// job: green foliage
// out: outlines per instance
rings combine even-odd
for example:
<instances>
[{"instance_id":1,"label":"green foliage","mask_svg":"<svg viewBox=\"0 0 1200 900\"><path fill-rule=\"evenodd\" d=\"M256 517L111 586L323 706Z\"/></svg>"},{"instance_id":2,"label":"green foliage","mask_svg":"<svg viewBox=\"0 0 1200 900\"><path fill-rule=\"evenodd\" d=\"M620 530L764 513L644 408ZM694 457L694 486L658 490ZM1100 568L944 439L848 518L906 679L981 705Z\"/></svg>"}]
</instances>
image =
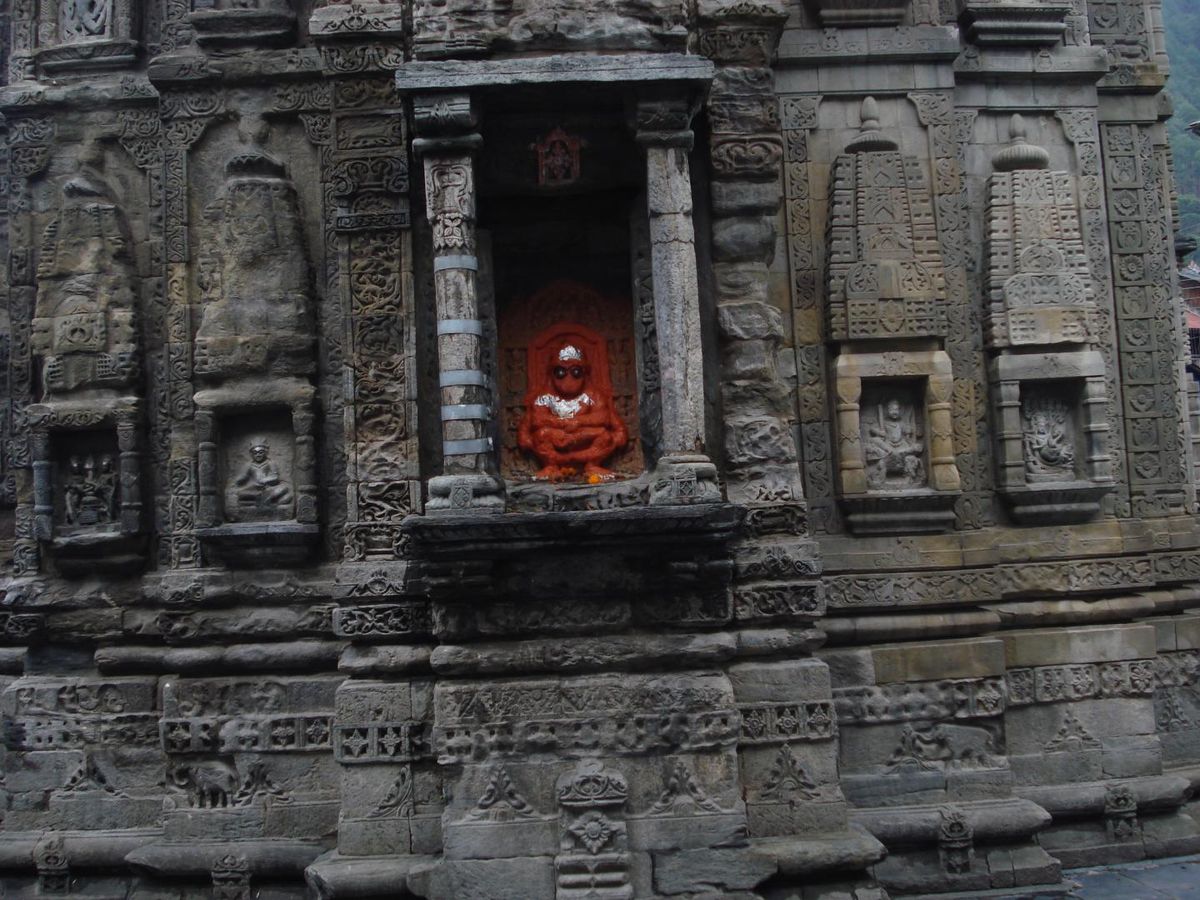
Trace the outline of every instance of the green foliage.
<instances>
[{"instance_id":1,"label":"green foliage","mask_svg":"<svg viewBox=\"0 0 1200 900\"><path fill-rule=\"evenodd\" d=\"M1200 4L1195 0L1163 0L1166 40L1171 66L1169 89L1174 102L1175 114L1168 124L1175 163L1175 172L1180 201L1180 230L1185 234L1200 238L1200 138L1186 131L1188 124L1200 121Z\"/></svg>"}]
</instances>

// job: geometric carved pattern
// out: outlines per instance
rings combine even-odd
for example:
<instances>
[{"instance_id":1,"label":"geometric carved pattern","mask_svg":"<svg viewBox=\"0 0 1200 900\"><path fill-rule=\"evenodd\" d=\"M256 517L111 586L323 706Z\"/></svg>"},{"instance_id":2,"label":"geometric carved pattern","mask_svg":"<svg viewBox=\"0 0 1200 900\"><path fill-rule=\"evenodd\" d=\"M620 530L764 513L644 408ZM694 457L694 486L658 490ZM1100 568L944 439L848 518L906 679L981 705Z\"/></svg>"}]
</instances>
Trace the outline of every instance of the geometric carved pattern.
<instances>
[{"instance_id":1,"label":"geometric carved pattern","mask_svg":"<svg viewBox=\"0 0 1200 900\"><path fill-rule=\"evenodd\" d=\"M836 159L830 196L828 277L830 338L836 340L944 335L946 289L931 198L923 166L918 159L901 155L894 143L874 132L874 141L864 141L879 121L870 119L870 100L864 104L864 132Z\"/></svg>"}]
</instances>

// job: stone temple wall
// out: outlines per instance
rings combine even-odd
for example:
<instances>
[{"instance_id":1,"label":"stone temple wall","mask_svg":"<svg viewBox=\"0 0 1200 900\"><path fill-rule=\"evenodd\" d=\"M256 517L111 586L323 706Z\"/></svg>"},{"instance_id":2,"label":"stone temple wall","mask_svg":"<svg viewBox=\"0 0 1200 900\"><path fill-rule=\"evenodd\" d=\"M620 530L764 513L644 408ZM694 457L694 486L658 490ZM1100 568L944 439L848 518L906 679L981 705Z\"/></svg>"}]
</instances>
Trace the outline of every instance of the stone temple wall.
<instances>
[{"instance_id":1,"label":"stone temple wall","mask_svg":"<svg viewBox=\"0 0 1200 900\"><path fill-rule=\"evenodd\" d=\"M1159 0L148 0L12 0L0 4L2 279L0 286L0 773L0 895L135 898L419 897L470 900L882 898L991 889L1054 891L1064 867L1200 852L1200 532L1196 519L1197 439L1175 270L1163 28ZM551 393L555 366L584 372L588 399Z\"/></svg>"}]
</instances>

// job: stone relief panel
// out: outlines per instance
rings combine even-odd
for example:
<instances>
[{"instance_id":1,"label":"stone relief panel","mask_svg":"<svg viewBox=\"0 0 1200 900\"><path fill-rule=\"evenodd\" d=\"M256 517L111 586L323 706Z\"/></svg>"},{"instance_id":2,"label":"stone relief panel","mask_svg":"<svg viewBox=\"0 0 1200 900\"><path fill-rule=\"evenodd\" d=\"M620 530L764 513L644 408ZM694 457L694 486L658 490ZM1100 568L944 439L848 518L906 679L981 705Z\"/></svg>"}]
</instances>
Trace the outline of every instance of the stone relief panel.
<instances>
[{"instance_id":1,"label":"stone relief panel","mask_svg":"<svg viewBox=\"0 0 1200 900\"><path fill-rule=\"evenodd\" d=\"M951 502L958 527L981 527L990 520L987 392L983 383L982 343L973 322L968 289L971 246L961 238L969 223L964 166L975 113L955 110L950 95L940 92L913 92L905 101L785 95L780 99L785 151L786 217L796 353L797 395L805 486L813 529L822 533L844 531L833 423L839 398L830 391L828 341L836 338L884 342L922 335L941 340L954 370L949 387L949 449L953 455L958 493ZM865 330L853 333L851 317L860 303ZM830 304L820 303L822 281L828 287ZM827 241L813 239L824 229ZM847 152L834 156L839 144ZM870 182L878 173L881 185Z\"/></svg>"},{"instance_id":2,"label":"stone relief panel","mask_svg":"<svg viewBox=\"0 0 1200 900\"><path fill-rule=\"evenodd\" d=\"M55 520L68 530L103 528L118 524L122 502L118 469L119 449L115 434L104 432L80 432L58 436L56 443L63 445L52 450L52 457L56 462L55 483Z\"/></svg>"},{"instance_id":3,"label":"stone relief panel","mask_svg":"<svg viewBox=\"0 0 1200 900\"><path fill-rule=\"evenodd\" d=\"M314 370L312 286L294 189L282 164L263 152L251 151L234 155L225 166L225 194L204 209L211 237L201 245L197 262L197 280L204 308L195 343L195 372L205 380L251 375L308 375Z\"/></svg>"},{"instance_id":4,"label":"stone relief panel","mask_svg":"<svg viewBox=\"0 0 1200 900\"><path fill-rule=\"evenodd\" d=\"M221 462L225 521L233 522L287 520L294 518L296 498L292 477L294 470L294 457L292 427L287 414L230 416L222 422L223 456Z\"/></svg>"},{"instance_id":5,"label":"stone relief panel","mask_svg":"<svg viewBox=\"0 0 1200 900\"><path fill-rule=\"evenodd\" d=\"M59 212L43 233L37 269L38 289L32 325L31 346L41 361L41 383L45 398L93 388L132 389L139 372L136 319L137 311L132 239L124 212L115 200L96 165L103 162L93 155L90 163L85 161L79 173L64 184Z\"/></svg>"},{"instance_id":6,"label":"stone relief panel","mask_svg":"<svg viewBox=\"0 0 1200 900\"><path fill-rule=\"evenodd\" d=\"M840 498L850 527L860 533L876 533L894 529L939 531L952 524L949 509L962 485L952 452L950 414L950 360L943 351L866 353L857 351L839 354L835 363Z\"/></svg>"},{"instance_id":7,"label":"stone relief panel","mask_svg":"<svg viewBox=\"0 0 1200 900\"><path fill-rule=\"evenodd\" d=\"M1071 385L1044 383L1023 390L1021 414L1026 480L1031 483L1075 480L1077 471L1078 453L1078 427L1075 416L1078 402Z\"/></svg>"},{"instance_id":8,"label":"stone relief panel","mask_svg":"<svg viewBox=\"0 0 1200 900\"><path fill-rule=\"evenodd\" d=\"M1166 174L1160 159L1155 129L1141 125L1113 123L1101 127L1113 283L1116 297L1116 325L1124 401L1125 450L1134 515L1161 517L1191 506L1187 495L1188 443L1182 423L1186 421L1186 397L1177 376L1183 343L1174 291L1167 285L1174 262L1169 239L1169 213L1162 188Z\"/></svg>"},{"instance_id":9,"label":"stone relief panel","mask_svg":"<svg viewBox=\"0 0 1200 900\"><path fill-rule=\"evenodd\" d=\"M415 0L413 19L416 53L420 58L468 54L475 55L494 49L542 49L643 50L681 47L687 35L687 12L680 0L646 0L632 4L624 0L605 0L583 5L574 0L448 0Z\"/></svg>"},{"instance_id":10,"label":"stone relief panel","mask_svg":"<svg viewBox=\"0 0 1200 900\"><path fill-rule=\"evenodd\" d=\"M915 157L901 154L898 141L880 130L878 104L869 96L862 102L860 134L850 141L834 163L829 204L828 243L829 338L837 340L944 335L946 331L946 290L930 192L922 163Z\"/></svg>"},{"instance_id":11,"label":"stone relief panel","mask_svg":"<svg viewBox=\"0 0 1200 900\"><path fill-rule=\"evenodd\" d=\"M928 484L924 416L920 386L912 383L878 383L864 387L862 398L861 434L868 489L882 491L924 487Z\"/></svg>"},{"instance_id":12,"label":"stone relief panel","mask_svg":"<svg viewBox=\"0 0 1200 900\"><path fill-rule=\"evenodd\" d=\"M141 497L142 403L140 399L142 283L133 231L117 192L132 186L127 171L98 139L87 139L67 165L77 170L57 187L48 179L38 187L53 204L38 247L34 301L27 314L31 398L40 400L26 407L33 473L32 512L33 532L63 574L84 572L93 567L103 571L126 571L139 565L144 546Z\"/></svg>"},{"instance_id":13,"label":"stone relief panel","mask_svg":"<svg viewBox=\"0 0 1200 900\"><path fill-rule=\"evenodd\" d=\"M37 65L40 72L47 75L131 66L135 62L143 16L142 5L131 0L45 0L39 7Z\"/></svg>"},{"instance_id":14,"label":"stone relief panel","mask_svg":"<svg viewBox=\"0 0 1200 900\"><path fill-rule=\"evenodd\" d=\"M1048 170L1049 154L1043 149L1025 142L1026 126L1021 116L1014 115L1010 123L1011 144L997 153L992 162L997 171L989 180L987 249L989 263L988 282L992 301L987 321L989 345L997 347L1065 343L1095 343L1097 307L1085 253L1073 178L1068 172Z\"/></svg>"},{"instance_id":15,"label":"stone relief panel","mask_svg":"<svg viewBox=\"0 0 1200 900\"><path fill-rule=\"evenodd\" d=\"M242 107L236 143L231 146L232 128L226 126L208 136L193 155L213 164L194 183L188 201L197 211L192 235L194 296L200 302L190 321L197 322L191 357L196 389L193 396L196 449L197 533L209 556L231 564L300 561L319 536L316 391L331 375L318 363L319 351L329 352L324 326L329 313L318 313L319 297L311 265L317 243L312 232L319 222L303 213L314 202L311 183L303 184L304 202L288 167L267 149L271 131L260 113L257 98L237 97ZM307 144L301 143L292 153L299 172L313 171Z\"/></svg>"}]
</instances>

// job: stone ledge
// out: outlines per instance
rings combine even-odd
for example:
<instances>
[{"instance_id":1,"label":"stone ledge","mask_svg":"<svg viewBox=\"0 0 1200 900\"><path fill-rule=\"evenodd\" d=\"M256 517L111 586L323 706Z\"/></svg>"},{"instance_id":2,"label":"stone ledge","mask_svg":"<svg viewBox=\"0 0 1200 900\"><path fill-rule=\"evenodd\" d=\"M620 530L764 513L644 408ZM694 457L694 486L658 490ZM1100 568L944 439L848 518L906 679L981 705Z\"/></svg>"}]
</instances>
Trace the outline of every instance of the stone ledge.
<instances>
[{"instance_id":1,"label":"stone ledge","mask_svg":"<svg viewBox=\"0 0 1200 900\"><path fill-rule=\"evenodd\" d=\"M120 869L127 857L143 846L162 839L161 829L131 829L101 833L73 831L53 832L63 839L65 852L73 868L87 869L91 868ZM28 870L32 864L36 847L49 836L45 831L29 832L6 831L0 843L0 870Z\"/></svg>"},{"instance_id":2,"label":"stone ledge","mask_svg":"<svg viewBox=\"0 0 1200 900\"><path fill-rule=\"evenodd\" d=\"M1079 818L1103 814L1109 787L1126 786L1132 790L1136 799L1138 813L1177 808L1185 802L1190 786L1189 779L1173 774L1127 779L1034 787L1014 787L1014 793L1040 806L1057 819Z\"/></svg>"},{"instance_id":3,"label":"stone ledge","mask_svg":"<svg viewBox=\"0 0 1200 900\"><path fill-rule=\"evenodd\" d=\"M408 884L410 877L416 874L425 874L442 865L440 857L424 856L407 856L347 857L333 850L321 856L304 870L305 880L319 900L332 900L339 897L412 897Z\"/></svg>"},{"instance_id":4,"label":"stone ledge","mask_svg":"<svg viewBox=\"0 0 1200 900\"><path fill-rule=\"evenodd\" d=\"M951 805L962 810L971 826L975 839L981 842L1009 842L1027 838L1051 824L1051 814L1030 800L1007 799L991 801L957 802ZM943 822L941 813L946 804L935 806L912 806L851 811L851 820L866 829L890 848L937 843Z\"/></svg>"},{"instance_id":5,"label":"stone ledge","mask_svg":"<svg viewBox=\"0 0 1200 900\"><path fill-rule=\"evenodd\" d=\"M705 503L686 506L668 506L576 512L516 513L498 515L446 515L431 517L412 515L403 520L400 527L412 540L414 556L430 558L468 558L509 557L516 552L536 552L548 549L593 549L615 543L628 548L630 541L637 541L643 552L652 553L654 545L728 541L734 538L742 517L742 511L729 503Z\"/></svg>"},{"instance_id":6,"label":"stone ledge","mask_svg":"<svg viewBox=\"0 0 1200 900\"><path fill-rule=\"evenodd\" d=\"M126 855L126 862L135 868L158 876L178 878L183 877L201 878L208 882L215 864L232 852L245 859L251 876L262 878L298 878L306 867L327 848L318 842L295 840L250 840L237 842L219 841L208 842L194 841L175 843L163 841L144 845Z\"/></svg>"},{"instance_id":7,"label":"stone ledge","mask_svg":"<svg viewBox=\"0 0 1200 900\"><path fill-rule=\"evenodd\" d=\"M544 84L655 82L674 82L706 84L714 77L715 65L703 57L669 53L648 53L619 55L530 57L500 60L458 61L417 61L404 64L396 72L397 90L404 92L461 90L472 88Z\"/></svg>"}]
</instances>

